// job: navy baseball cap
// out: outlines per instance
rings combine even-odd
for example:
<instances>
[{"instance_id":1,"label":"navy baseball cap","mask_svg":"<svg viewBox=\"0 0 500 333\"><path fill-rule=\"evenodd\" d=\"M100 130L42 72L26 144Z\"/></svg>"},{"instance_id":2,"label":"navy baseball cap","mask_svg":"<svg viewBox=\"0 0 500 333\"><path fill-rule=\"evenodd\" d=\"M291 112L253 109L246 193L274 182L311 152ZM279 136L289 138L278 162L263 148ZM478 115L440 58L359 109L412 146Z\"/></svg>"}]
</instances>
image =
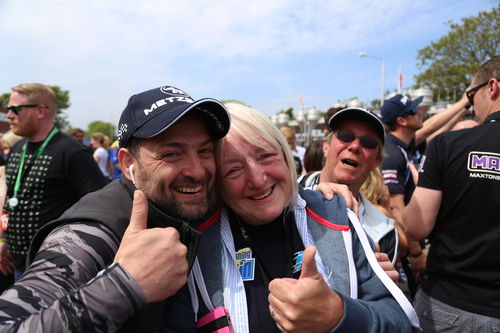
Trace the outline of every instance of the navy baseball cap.
<instances>
[{"instance_id":1,"label":"navy baseball cap","mask_svg":"<svg viewBox=\"0 0 500 333\"><path fill-rule=\"evenodd\" d=\"M412 101L407 95L397 94L388 100L384 103L381 109L382 121L387 124L391 124L399 117L407 115L412 109L417 107L423 100L423 96L421 96Z\"/></svg>"},{"instance_id":2,"label":"navy baseball cap","mask_svg":"<svg viewBox=\"0 0 500 333\"><path fill-rule=\"evenodd\" d=\"M230 117L227 110L224 105L214 99L206 98L195 101L183 91L177 88L170 86L165 86L153 89L131 96L120 118L118 129L118 139L120 148L124 148L132 137L144 139L153 137L162 133L188 113L198 115L205 123L209 133L214 139L220 139L226 135L230 126Z\"/></svg>"},{"instance_id":3,"label":"navy baseball cap","mask_svg":"<svg viewBox=\"0 0 500 333\"><path fill-rule=\"evenodd\" d=\"M333 131L344 121L348 119L353 119L357 120L364 121L370 124L376 132L383 145L385 141L385 129L383 123L377 115L371 111L362 108L354 107L349 107L341 110L335 113L330 119L328 123L331 130Z\"/></svg>"}]
</instances>

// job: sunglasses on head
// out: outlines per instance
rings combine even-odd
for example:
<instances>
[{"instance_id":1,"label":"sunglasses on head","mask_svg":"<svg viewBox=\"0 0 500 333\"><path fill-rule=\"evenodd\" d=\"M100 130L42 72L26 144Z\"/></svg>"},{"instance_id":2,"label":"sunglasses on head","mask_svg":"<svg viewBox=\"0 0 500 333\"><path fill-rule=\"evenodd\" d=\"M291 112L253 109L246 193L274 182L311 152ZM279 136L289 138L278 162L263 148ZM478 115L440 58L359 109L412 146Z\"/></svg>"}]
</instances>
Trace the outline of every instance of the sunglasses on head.
<instances>
[{"instance_id":1,"label":"sunglasses on head","mask_svg":"<svg viewBox=\"0 0 500 333\"><path fill-rule=\"evenodd\" d=\"M341 141L345 143L349 143L354 141L357 138L359 139L361 146L367 149L375 149L380 145L379 141L373 138L366 136L357 137L353 132L349 130L341 130L336 132L336 137Z\"/></svg>"},{"instance_id":2,"label":"sunglasses on head","mask_svg":"<svg viewBox=\"0 0 500 333\"><path fill-rule=\"evenodd\" d=\"M23 108L30 108L39 106L39 104L26 104L24 105L12 105L7 107L7 108L8 111L12 111L15 115L19 115L20 109Z\"/></svg>"}]
</instances>

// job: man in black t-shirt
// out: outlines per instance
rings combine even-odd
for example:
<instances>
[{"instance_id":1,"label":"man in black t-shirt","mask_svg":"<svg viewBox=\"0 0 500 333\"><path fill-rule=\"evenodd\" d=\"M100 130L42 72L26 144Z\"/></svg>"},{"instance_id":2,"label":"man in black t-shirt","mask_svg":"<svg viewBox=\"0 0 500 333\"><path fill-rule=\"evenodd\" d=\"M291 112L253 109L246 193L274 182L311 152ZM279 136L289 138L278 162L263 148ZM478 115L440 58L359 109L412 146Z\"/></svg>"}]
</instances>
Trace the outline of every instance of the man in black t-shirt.
<instances>
[{"instance_id":1,"label":"man in black t-shirt","mask_svg":"<svg viewBox=\"0 0 500 333\"><path fill-rule=\"evenodd\" d=\"M83 147L68 136L57 130L54 125L57 104L56 97L51 88L42 84L34 83L32 84L22 84L12 88L7 114L12 132L25 138L15 144L12 148L6 170L8 195L2 216L2 224L6 238L0 237L3 241L0 247L0 264L4 270L9 268L11 258L14 265L15 279L19 278L25 268L26 255L31 239L42 225L57 218L84 195L105 186L101 174L91 155Z\"/></svg>"},{"instance_id":2,"label":"man in black t-shirt","mask_svg":"<svg viewBox=\"0 0 500 333\"><path fill-rule=\"evenodd\" d=\"M479 68L466 94L481 125L471 129L445 133L437 137L430 143L422 160L418 185L404 214L410 236L416 239L422 239L428 236L431 242L427 268L423 276L421 287L416 296L415 305L423 330L433 332L492 331L500 326L500 258L498 254L500 247L500 215L497 210L500 205L500 56L496 56Z\"/></svg>"}]
</instances>

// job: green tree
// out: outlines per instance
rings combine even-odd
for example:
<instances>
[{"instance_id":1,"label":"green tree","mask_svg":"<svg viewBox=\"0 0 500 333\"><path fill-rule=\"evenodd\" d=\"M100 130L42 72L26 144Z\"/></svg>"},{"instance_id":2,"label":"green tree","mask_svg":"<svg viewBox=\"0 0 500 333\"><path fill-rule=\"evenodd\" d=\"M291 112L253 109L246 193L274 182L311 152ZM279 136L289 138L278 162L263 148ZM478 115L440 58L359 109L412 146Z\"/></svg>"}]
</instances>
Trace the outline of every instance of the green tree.
<instances>
[{"instance_id":1,"label":"green tree","mask_svg":"<svg viewBox=\"0 0 500 333\"><path fill-rule=\"evenodd\" d=\"M110 143L111 143L116 140L116 127L111 123L101 121L97 120L92 122L88 124L88 129L86 132L86 136L90 138L93 133L98 132L108 136L110 139Z\"/></svg>"},{"instance_id":2,"label":"green tree","mask_svg":"<svg viewBox=\"0 0 500 333\"><path fill-rule=\"evenodd\" d=\"M55 119L56 126L60 129L64 130L70 127L70 123L67 119L67 114L62 111L68 108L71 106L69 92L70 91L61 89L59 86L48 86L56 93L57 105L57 113Z\"/></svg>"},{"instance_id":3,"label":"green tree","mask_svg":"<svg viewBox=\"0 0 500 333\"><path fill-rule=\"evenodd\" d=\"M499 53L500 37L500 3L490 11L479 12L477 16L462 18L460 24L449 21L450 31L438 40L418 51L417 60L417 65L422 72L415 76L416 82L415 87L427 87L433 90L435 100L455 101L468 86L474 74L480 65Z\"/></svg>"},{"instance_id":4,"label":"green tree","mask_svg":"<svg viewBox=\"0 0 500 333\"><path fill-rule=\"evenodd\" d=\"M10 98L10 93L5 93L0 96L0 105L3 110L6 106L7 106L9 98Z\"/></svg>"},{"instance_id":5,"label":"green tree","mask_svg":"<svg viewBox=\"0 0 500 333\"><path fill-rule=\"evenodd\" d=\"M57 104L57 111L56 115L55 120L56 127L62 130L66 130L70 125L69 121L67 119L67 115L62 111L70 107L71 103L70 102L69 91L61 89L59 86L48 85L54 92L56 96ZM1 101L1 107L4 108L8 103L10 97L10 93L5 93L0 96Z\"/></svg>"},{"instance_id":6,"label":"green tree","mask_svg":"<svg viewBox=\"0 0 500 333\"><path fill-rule=\"evenodd\" d=\"M379 99L373 99L367 103L364 104L366 104L368 109L372 111L380 111L381 107L381 100Z\"/></svg>"},{"instance_id":7,"label":"green tree","mask_svg":"<svg viewBox=\"0 0 500 333\"><path fill-rule=\"evenodd\" d=\"M244 105L250 107L250 106L243 102L239 100L233 99L228 99L224 100L220 100L220 103L224 104L231 103L236 103Z\"/></svg>"}]
</instances>

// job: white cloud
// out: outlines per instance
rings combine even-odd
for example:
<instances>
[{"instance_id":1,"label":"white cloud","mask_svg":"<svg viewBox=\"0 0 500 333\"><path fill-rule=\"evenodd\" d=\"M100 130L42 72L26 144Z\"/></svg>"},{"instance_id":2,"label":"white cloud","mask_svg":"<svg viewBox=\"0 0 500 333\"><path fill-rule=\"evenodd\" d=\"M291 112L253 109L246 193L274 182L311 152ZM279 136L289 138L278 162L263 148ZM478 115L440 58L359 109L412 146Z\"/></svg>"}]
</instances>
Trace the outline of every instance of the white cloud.
<instances>
[{"instance_id":1,"label":"white cloud","mask_svg":"<svg viewBox=\"0 0 500 333\"><path fill-rule=\"evenodd\" d=\"M34 44L44 49L43 53L55 62L83 61L100 56L105 58L124 54L145 58L154 54L169 56L171 60L176 60L184 54L210 54L210 58L277 56L293 52L325 50L335 51L349 49L356 45L370 44L386 38L388 28L393 27L390 38L404 34L414 18L408 11L408 2L383 0L377 1L311 1L303 2L278 0L274 1L260 0L249 2L239 2L227 0L215 1L203 1L189 0L176 2L168 1L42 1L11 1L5 7L1 25L6 35L15 34L27 42L22 49ZM417 12L429 6L428 2L421 5L409 5Z\"/></svg>"},{"instance_id":2,"label":"white cloud","mask_svg":"<svg viewBox=\"0 0 500 333\"><path fill-rule=\"evenodd\" d=\"M0 37L5 47L0 56L0 90L5 91L19 82L45 82L58 85L71 91L73 105L69 112L71 121L81 126L108 113L119 114L131 93L166 83L174 83L197 97L210 96L232 97L245 96L249 104L272 105L293 98L294 104L306 83L318 99L325 100L324 90L314 86L317 76L334 74L338 79L357 71L356 56L359 51L367 51L385 45L384 53L388 57L401 52L397 46L428 38L437 31L444 31L443 20L475 14L466 1L393 1L389 0L369 1L314 0L308 1L276 0L255 0L251 2L228 0L211 1L205 0L164 1L142 0L87 0L83 1L61 0L32 1L3 0L0 6ZM337 57L351 51L353 55L348 64ZM328 73L327 59L336 64L334 73ZM348 97L354 96L365 87L354 87ZM332 88L327 91L341 91L346 87ZM268 98L270 90L274 91L272 101ZM329 96L333 101L343 96ZM309 90L305 94L313 95Z\"/></svg>"}]
</instances>

